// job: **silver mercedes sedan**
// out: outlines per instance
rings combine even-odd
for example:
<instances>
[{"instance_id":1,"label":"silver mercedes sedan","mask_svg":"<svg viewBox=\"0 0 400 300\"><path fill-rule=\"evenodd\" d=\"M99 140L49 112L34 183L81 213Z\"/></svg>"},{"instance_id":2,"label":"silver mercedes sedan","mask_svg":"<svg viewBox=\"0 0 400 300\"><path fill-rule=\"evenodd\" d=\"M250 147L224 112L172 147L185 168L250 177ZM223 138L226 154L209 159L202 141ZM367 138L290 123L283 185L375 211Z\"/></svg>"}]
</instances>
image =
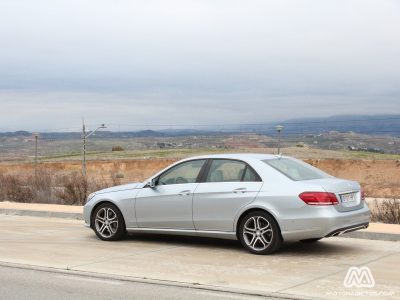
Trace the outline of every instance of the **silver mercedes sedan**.
<instances>
[{"instance_id":1,"label":"silver mercedes sedan","mask_svg":"<svg viewBox=\"0 0 400 300\"><path fill-rule=\"evenodd\" d=\"M185 159L175 163L141 183L133 183L105 189L91 194L88 198L84 208L85 225L92 228L100 239L109 241L121 239L128 232L133 232L201 236L231 239L238 239L247 250L255 254L268 254L278 250L283 241L299 240L306 242L315 242L324 237L329 237L368 227L370 215L362 190L357 182L335 178L310 165L291 157L260 154L221 154L201 156Z\"/></svg>"}]
</instances>

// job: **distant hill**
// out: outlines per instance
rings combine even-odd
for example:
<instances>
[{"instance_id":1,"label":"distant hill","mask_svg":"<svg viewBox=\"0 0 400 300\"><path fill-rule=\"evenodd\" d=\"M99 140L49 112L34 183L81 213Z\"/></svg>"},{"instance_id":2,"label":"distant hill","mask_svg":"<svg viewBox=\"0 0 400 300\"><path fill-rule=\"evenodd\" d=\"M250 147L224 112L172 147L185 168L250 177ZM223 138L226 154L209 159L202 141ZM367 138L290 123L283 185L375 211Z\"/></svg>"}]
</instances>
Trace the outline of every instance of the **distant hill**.
<instances>
[{"instance_id":1,"label":"distant hill","mask_svg":"<svg viewBox=\"0 0 400 300\"><path fill-rule=\"evenodd\" d=\"M32 133L27 131L16 131L14 132L0 132L0 137L9 137L24 136L28 136L32 135Z\"/></svg>"},{"instance_id":2,"label":"distant hill","mask_svg":"<svg viewBox=\"0 0 400 300\"><path fill-rule=\"evenodd\" d=\"M317 134L330 131L347 132L352 132L371 135L385 135L400 136L400 115L340 115L323 118L304 118L292 119L280 122L271 122L267 124L259 125L253 125L247 126L247 129L269 135L274 134L275 130L274 126L278 124L284 126L284 130L283 133L287 135L312 134Z\"/></svg>"},{"instance_id":3,"label":"distant hill","mask_svg":"<svg viewBox=\"0 0 400 300\"><path fill-rule=\"evenodd\" d=\"M301 118L291 119L280 122L272 122L236 125L237 126L224 126L223 129L210 127L206 130L190 129L191 128L181 129L145 130L120 132L104 131L97 131L93 137L114 138L118 139L123 138L146 137L185 136L214 136L229 133L233 134L243 132L253 132L268 135L276 135L275 125L284 125L283 135L291 135L318 134L331 131L346 132L352 132L370 135L387 135L400 137L400 114L393 114L391 115L342 115L319 118ZM50 139L74 139L82 137L80 132L46 132L41 134L42 137ZM32 135L32 133L25 131L18 131L0 133L0 137L24 137Z\"/></svg>"}]
</instances>

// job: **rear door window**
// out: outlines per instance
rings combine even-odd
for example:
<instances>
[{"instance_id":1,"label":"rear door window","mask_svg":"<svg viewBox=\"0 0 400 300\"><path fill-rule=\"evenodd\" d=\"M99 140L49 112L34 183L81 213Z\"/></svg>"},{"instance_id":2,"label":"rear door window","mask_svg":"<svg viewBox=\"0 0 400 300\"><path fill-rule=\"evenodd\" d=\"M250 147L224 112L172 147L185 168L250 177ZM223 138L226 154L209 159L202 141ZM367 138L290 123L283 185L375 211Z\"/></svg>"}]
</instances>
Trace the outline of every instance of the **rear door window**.
<instances>
[{"instance_id":1,"label":"rear door window","mask_svg":"<svg viewBox=\"0 0 400 300\"><path fill-rule=\"evenodd\" d=\"M249 182L253 182L260 181L258 176L251 168L247 166L244 174L243 179L242 181Z\"/></svg>"},{"instance_id":2,"label":"rear door window","mask_svg":"<svg viewBox=\"0 0 400 300\"><path fill-rule=\"evenodd\" d=\"M245 162L233 160L225 159L214 159L211 164L209 171L207 175L206 182L232 182L249 181L247 182L256 181L260 181L258 176Z\"/></svg>"}]
</instances>

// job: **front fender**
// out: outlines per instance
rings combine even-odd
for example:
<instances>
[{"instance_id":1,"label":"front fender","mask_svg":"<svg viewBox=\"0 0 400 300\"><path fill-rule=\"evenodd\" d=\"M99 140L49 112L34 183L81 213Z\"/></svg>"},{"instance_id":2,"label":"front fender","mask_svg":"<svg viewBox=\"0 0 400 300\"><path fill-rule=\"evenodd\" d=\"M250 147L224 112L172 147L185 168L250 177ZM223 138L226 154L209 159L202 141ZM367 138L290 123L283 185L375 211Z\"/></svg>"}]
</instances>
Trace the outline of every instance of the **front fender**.
<instances>
[{"instance_id":1,"label":"front fender","mask_svg":"<svg viewBox=\"0 0 400 300\"><path fill-rule=\"evenodd\" d=\"M116 206L120 211L124 218L125 223L126 227L137 227L135 212L135 199L138 189L129 190L98 194L93 197L90 201L85 204L84 209L84 215L85 225L91 227L91 218L92 214L96 207L102 203L109 202Z\"/></svg>"}]
</instances>

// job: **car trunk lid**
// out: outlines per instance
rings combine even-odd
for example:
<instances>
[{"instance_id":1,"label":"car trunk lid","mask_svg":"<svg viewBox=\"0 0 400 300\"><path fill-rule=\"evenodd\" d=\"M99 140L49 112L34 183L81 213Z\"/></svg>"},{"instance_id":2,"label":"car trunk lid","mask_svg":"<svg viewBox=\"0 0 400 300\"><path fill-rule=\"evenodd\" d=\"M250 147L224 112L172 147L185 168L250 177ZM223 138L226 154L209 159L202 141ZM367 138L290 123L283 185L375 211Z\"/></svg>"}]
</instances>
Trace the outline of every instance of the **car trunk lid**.
<instances>
[{"instance_id":1,"label":"car trunk lid","mask_svg":"<svg viewBox=\"0 0 400 300\"><path fill-rule=\"evenodd\" d=\"M312 185L316 185L323 188L327 192L334 193L336 196L339 202L335 207L338 211L343 212L355 210L363 208L363 203L361 194L361 190L360 186L358 182L347 180L335 178L324 178L322 179L308 180L307 183Z\"/></svg>"}]
</instances>

